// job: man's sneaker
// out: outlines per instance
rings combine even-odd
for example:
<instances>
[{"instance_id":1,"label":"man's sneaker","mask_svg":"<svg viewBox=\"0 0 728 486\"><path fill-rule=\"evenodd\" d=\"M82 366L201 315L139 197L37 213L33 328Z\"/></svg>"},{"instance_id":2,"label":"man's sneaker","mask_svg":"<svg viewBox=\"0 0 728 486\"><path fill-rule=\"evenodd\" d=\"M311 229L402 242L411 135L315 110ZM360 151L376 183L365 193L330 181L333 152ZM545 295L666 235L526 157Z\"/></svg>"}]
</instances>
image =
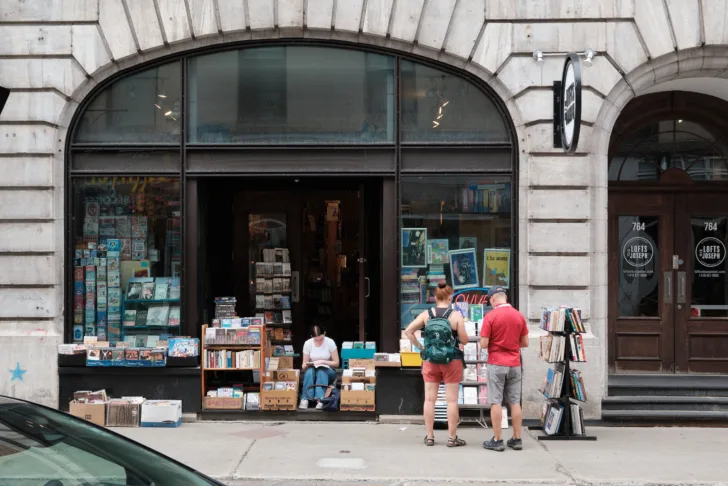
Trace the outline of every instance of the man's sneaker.
<instances>
[{"instance_id":1,"label":"man's sneaker","mask_svg":"<svg viewBox=\"0 0 728 486\"><path fill-rule=\"evenodd\" d=\"M515 450L522 450L522 439L521 439L512 438L507 441L507 446Z\"/></svg>"},{"instance_id":2,"label":"man's sneaker","mask_svg":"<svg viewBox=\"0 0 728 486\"><path fill-rule=\"evenodd\" d=\"M308 400L302 399L299 404L299 409L308 409L309 405L309 404Z\"/></svg>"},{"instance_id":3,"label":"man's sneaker","mask_svg":"<svg viewBox=\"0 0 728 486\"><path fill-rule=\"evenodd\" d=\"M505 448L503 440L497 441L496 441L494 437L489 441L487 441L483 443L483 448L490 450L497 451L501 452L505 450Z\"/></svg>"}]
</instances>

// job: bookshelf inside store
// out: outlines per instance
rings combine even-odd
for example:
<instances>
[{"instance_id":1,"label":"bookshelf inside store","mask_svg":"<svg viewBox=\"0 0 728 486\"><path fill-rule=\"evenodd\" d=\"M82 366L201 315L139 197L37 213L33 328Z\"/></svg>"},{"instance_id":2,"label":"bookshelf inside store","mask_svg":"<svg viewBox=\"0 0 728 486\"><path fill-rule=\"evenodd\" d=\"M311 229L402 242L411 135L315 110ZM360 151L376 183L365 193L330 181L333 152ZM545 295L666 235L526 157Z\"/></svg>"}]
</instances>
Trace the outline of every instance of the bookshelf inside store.
<instances>
[{"instance_id":1,"label":"bookshelf inside store","mask_svg":"<svg viewBox=\"0 0 728 486\"><path fill-rule=\"evenodd\" d=\"M540 390L546 399L542 409L541 426L530 428L543 430L546 435L539 436L539 440L596 440L596 437L587 435L584 423L584 413L581 404L587 401L587 393L581 372L577 369L572 368L572 363L582 363L587 361L583 336L585 329L579 308L561 307L543 310L540 327L549 333L540 338L540 358L550 364Z\"/></svg>"}]
</instances>

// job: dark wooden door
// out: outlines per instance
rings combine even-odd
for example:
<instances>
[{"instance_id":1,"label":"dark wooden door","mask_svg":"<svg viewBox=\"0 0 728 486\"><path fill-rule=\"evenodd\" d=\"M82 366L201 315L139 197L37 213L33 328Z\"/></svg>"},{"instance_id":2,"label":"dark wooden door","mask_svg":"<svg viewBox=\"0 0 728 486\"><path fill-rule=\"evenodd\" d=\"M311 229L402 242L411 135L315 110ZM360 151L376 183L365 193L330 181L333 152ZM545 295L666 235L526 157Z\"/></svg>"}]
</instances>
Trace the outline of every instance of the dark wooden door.
<instances>
[{"instance_id":1,"label":"dark wooden door","mask_svg":"<svg viewBox=\"0 0 728 486\"><path fill-rule=\"evenodd\" d=\"M609 366L611 372L673 372L675 368L675 315L673 311L675 299L675 274L673 262L675 236L674 217L675 198L671 194L610 192L608 229L609 239L609 286L608 290L609 340Z\"/></svg>"},{"instance_id":2,"label":"dark wooden door","mask_svg":"<svg viewBox=\"0 0 728 486\"><path fill-rule=\"evenodd\" d=\"M726 247L728 243L728 195L724 193L707 193L703 191L683 193L675 196L675 247L678 258L676 274L676 297L674 306L676 338L675 357L676 371L700 373L728 373L728 261L726 257Z\"/></svg>"}]
</instances>

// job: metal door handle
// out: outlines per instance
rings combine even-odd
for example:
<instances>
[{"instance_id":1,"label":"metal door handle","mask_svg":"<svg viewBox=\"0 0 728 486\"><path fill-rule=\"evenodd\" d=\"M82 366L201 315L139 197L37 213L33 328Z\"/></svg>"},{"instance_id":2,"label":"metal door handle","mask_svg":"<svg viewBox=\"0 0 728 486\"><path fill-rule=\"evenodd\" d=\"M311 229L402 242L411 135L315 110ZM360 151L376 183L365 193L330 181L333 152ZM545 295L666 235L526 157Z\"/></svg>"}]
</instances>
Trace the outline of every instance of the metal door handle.
<instances>
[{"instance_id":1,"label":"metal door handle","mask_svg":"<svg viewBox=\"0 0 728 486\"><path fill-rule=\"evenodd\" d=\"M365 298L369 298L370 294L370 280L368 277L364 277L367 284L367 292L365 296Z\"/></svg>"},{"instance_id":2,"label":"metal door handle","mask_svg":"<svg viewBox=\"0 0 728 486\"><path fill-rule=\"evenodd\" d=\"M664 300L666 304L672 304L672 271L664 271Z\"/></svg>"},{"instance_id":3,"label":"metal door handle","mask_svg":"<svg viewBox=\"0 0 728 486\"><path fill-rule=\"evenodd\" d=\"M686 304L686 272L681 270L678 274L678 287L677 304Z\"/></svg>"}]
</instances>

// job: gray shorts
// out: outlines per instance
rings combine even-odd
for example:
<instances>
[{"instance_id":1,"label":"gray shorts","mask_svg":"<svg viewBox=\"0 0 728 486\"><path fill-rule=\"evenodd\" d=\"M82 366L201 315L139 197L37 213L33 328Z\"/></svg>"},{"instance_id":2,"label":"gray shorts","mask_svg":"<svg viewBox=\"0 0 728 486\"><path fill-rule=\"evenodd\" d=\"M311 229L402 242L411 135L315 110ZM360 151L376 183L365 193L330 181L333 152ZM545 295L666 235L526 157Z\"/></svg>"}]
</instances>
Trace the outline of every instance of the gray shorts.
<instances>
[{"instance_id":1,"label":"gray shorts","mask_svg":"<svg viewBox=\"0 0 728 486\"><path fill-rule=\"evenodd\" d=\"M511 367L487 364L487 381L488 403L492 405L501 405L505 396L506 403L510 404L519 405L521 397L521 367Z\"/></svg>"}]
</instances>

